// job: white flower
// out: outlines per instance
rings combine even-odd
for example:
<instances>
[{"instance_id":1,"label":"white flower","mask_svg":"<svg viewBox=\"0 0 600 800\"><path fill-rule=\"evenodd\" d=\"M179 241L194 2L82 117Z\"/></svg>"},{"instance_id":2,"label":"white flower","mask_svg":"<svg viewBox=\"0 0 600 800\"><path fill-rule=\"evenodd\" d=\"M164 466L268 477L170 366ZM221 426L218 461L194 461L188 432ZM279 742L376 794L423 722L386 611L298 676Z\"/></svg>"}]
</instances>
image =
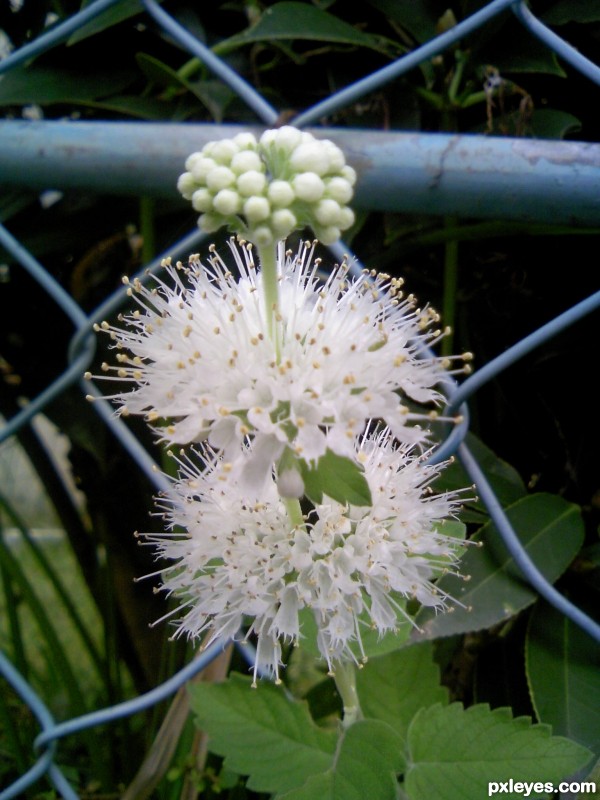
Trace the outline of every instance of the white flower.
<instances>
[{"instance_id":1,"label":"white flower","mask_svg":"<svg viewBox=\"0 0 600 800\"><path fill-rule=\"evenodd\" d=\"M354 442L369 419L383 419L400 442L426 442L428 432L410 423L431 417L409 412L407 401L438 404L443 398L435 386L448 379L450 360L418 355L423 347L436 341L443 333L430 327L439 319L432 310L416 308L413 296L403 298L399 280L383 275L350 279L348 265L339 266L324 283L316 276L320 260L313 258L314 245L303 243L295 255L278 248L279 299L273 337L269 336L261 273L255 269L251 246L230 243L238 278L213 250L207 266L193 255L188 267L165 265L170 280L148 289L137 280L127 290L141 307L124 318L122 328L104 323L96 329L108 332L117 350L117 366L102 365L107 377L133 384L134 389L114 395L123 413L144 414L165 441L182 444L205 439L229 461L235 461L248 437L254 442L245 470L247 485L259 486L285 452L314 464L329 449L338 455L354 457Z\"/></svg>"},{"instance_id":2,"label":"white flower","mask_svg":"<svg viewBox=\"0 0 600 800\"><path fill-rule=\"evenodd\" d=\"M318 139L289 125L265 131L258 141L250 132L233 138L210 142L199 152L191 154L185 161L186 171L178 178L178 189L185 198L192 201L194 209L201 213L198 225L206 231L225 226L256 244L286 238L294 229L308 226L319 233L319 237L324 244L332 244L353 224L354 218L347 204L352 198L356 172L346 164L343 152L331 141ZM271 218L271 204L276 208L289 208L290 213L285 217ZM222 190L233 191L234 184L239 195L235 200L228 194L224 204ZM317 201L327 204L315 209ZM250 198L251 203L243 202L243 198ZM254 213L259 207L261 214Z\"/></svg>"},{"instance_id":3,"label":"white flower","mask_svg":"<svg viewBox=\"0 0 600 800\"><path fill-rule=\"evenodd\" d=\"M272 476L255 496L243 492L232 477L228 463L213 460L213 454L204 451L196 455L210 464L204 468L188 457L180 459L180 474L161 503L170 532L143 535L157 547L158 555L176 562L162 570L162 590L177 597L179 605L171 615L178 615L176 634L196 639L206 633L207 642L222 636L234 637L244 623L257 640L257 671L261 666L278 677L282 644L302 639L301 611L311 609L318 629L317 644L331 671L338 660L357 660L351 647L355 642L362 653L361 626L367 624L383 635L408 618L402 601L414 597L423 605L443 609L449 600L432 582L441 571L453 570L464 542L438 532L443 520L454 513L457 503L456 494L432 495L427 488L444 465L429 466L407 446L396 448L388 431L364 439L355 455L362 460L374 500L372 508L344 506L326 497L299 526L291 523Z\"/></svg>"}]
</instances>

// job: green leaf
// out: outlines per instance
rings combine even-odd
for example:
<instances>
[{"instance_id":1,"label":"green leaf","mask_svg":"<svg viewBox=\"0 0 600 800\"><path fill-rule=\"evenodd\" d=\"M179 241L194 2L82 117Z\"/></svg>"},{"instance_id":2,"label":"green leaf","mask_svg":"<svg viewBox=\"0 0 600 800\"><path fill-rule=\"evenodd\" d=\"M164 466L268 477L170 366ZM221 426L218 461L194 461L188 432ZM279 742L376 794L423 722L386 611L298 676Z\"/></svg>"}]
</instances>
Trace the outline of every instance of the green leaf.
<instances>
[{"instance_id":1,"label":"green leaf","mask_svg":"<svg viewBox=\"0 0 600 800\"><path fill-rule=\"evenodd\" d=\"M114 112L135 118L146 120L167 120L172 121L174 114L172 105L156 98L137 95L116 95L101 101L78 101L83 106Z\"/></svg>"},{"instance_id":2,"label":"green leaf","mask_svg":"<svg viewBox=\"0 0 600 800\"><path fill-rule=\"evenodd\" d=\"M435 0L420 0L416 2L412 0L368 0L369 4L385 14L387 18L399 24L412 35L418 43L423 43L433 38L440 32L437 27L441 17L448 6Z\"/></svg>"},{"instance_id":3,"label":"green leaf","mask_svg":"<svg viewBox=\"0 0 600 800\"><path fill-rule=\"evenodd\" d=\"M501 459L486 445L474 435L468 433L465 442L484 473L502 507L509 506L526 495L527 491L523 481L517 471L510 465ZM458 460L456 460L445 468L434 484L434 489L438 492L459 490L470 484L471 480ZM466 521L482 522L488 515L485 506L481 500L476 499L465 504L465 511L461 514L461 518Z\"/></svg>"},{"instance_id":4,"label":"green leaf","mask_svg":"<svg viewBox=\"0 0 600 800\"><path fill-rule=\"evenodd\" d=\"M487 62L497 68L501 74L508 73L539 73L567 77L554 51L532 34L515 20L511 20L503 29L502 37L497 37L486 54ZM510 86L506 86L505 93L510 90ZM510 42L510 46L506 47L506 42Z\"/></svg>"},{"instance_id":5,"label":"green leaf","mask_svg":"<svg viewBox=\"0 0 600 800\"><path fill-rule=\"evenodd\" d=\"M261 683L256 690L251 689L251 679L234 673L227 681L219 684L200 683L190 688L191 704L198 726L209 734L211 751L225 757L225 768L249 777L248 788L260 792L286 792L303 785L307 777L328 771L332 763L337 740L336 732L319 729L312 720L305 702L291 700L282 688L269 683Z\"/></svg>"},{"instance_id":6,"label":"green leaf","mask_svg":"<svg viewBox=\"0 0 600 800\"><path fill-rule=\"evenodd\" d=\"M112 5L99 14L92 20L87 23L76 30L67 41L67 45L72 45L100 32L140 13L144 10L142 6L141 0L121 0L121 2ZM90 0L82 4L82 9L90 5L94 0ZM163 0L158 0L159 4Z\"/></svg>"},{"instance_id":7,"label":"green leaf","mask_svg":"<svg viewBox=\"0 0 600 800\"><path fill-rule=\"evenodd\" d=\"M423 632L412 634L415 641L484 629L504 621L534 602L537 594L525 581L494 525L491 521L482 527L474 539L483 541L483 547L469 547L461 562L460 570L462 574L471 576L469 583L449 573L436 583L440 589L466 606L456 607L451 614L438 614L432 609L422 607L415 620ZM580 508L554 495L539 493L524 497L508 508L506 513L528 554L548 581L554 582L570 564L582 545L584 533Z\"/></svg>"},{"instance_id":8,"label":"green leaf","mask_svg":"<svg viewBox=\"0 0 600 800\"><path fill-rule=\"evenodd\" d=\"M365 717L377 719L386 722L405 740L408 728L412 719L419 709L439 702L445 704L448 700L447 688L440 686L440 673L438 665L433 661L433 645L427 642L369 660L357 674L357 687L361 708Z\"/></svg>"},{"instance_id":9,"label":"green leaf","mask_svg":"<svg viewBox=\"0 0 600 800\"><path fill-rule=\"evenodd\" d=\"M328 449L325 454L318 461L316 467L311 467L303 461L299 461L305 488L305 494L313 503L318 504L323 503L323 494L342 504L349 504L357 506L370 506L372 502L371 493L362 467L350 458L339 455Z\"/></svg>"},{"instance_id":10,"label":"green leaf","mask_svg":"<svg viewBox=\"0 0 600 800\"><path fill-rule=\"evenodd\" d=\"M222 121L224 109L234 96L233 92L219 81L209 80L190 81L181 75L166 64L153 56L145 53L137 53L136 60L140 68L147 78L154 83L172 90L171 95L176 96L184 92L189 93L199 100L211 114L216 121Z\"/></svg>"},{"instance_id":11,"label":"green leaf","mask_svg":"<svg viewBox=\"0 0 600 800\"><path fill-rule=\"evenodd\" d=\"M363 800L397 800L397 782L395 776L402 768L401 744L393 730L387 724L374 720L360 720L344 731L331 768L323 774L311 777L303 786L280 797L280 800Z\"/></svg>"},{"instance_id":12,"label":"green leaf","mask_svg":"<svg viewBox=\"0 0 600 800\"><path fill-rule=\"evenodd\" d=\"M382 37L369 35L327 12L308 4L285 0L265 9L258 22L247 30L220 43L214 52L223 53L247 44L264 41L270 42L278 40L309 40L371 48L381 52L382 46Z\"/></svg>"},{"instance_id":13,"label":"green leaf","mask_svg":"<svg viewBox=\"0 0 600 800\"><path fill-rule=\"evenodd\" d=\"M184 79L174 70L166 64L150 54L140 52L136 54L136 61L144 74L149 80L162 86L178 89L183 89L188 90L188 82Z\"/></svg>"},{"instance_id":14,"label":"green leaf","mask_svg":"<svg viewBox=\"0 0 600 800\"><path fill-rule=\"evenodd\" d=\"M558 783L586 764L590 759L591 753L581 746L564 738L551 736L551 728L545 725L533 725L528 717L512 718L510 709L502 708L491 711L487 705L475 705L466 710L458 702L445 707L438 705L419 711L408 730L408 766L404 785L411 800L477 800L488 796L488 783L513 781L532 783ZM545 790L537 787L533 797Z\"/></svg>"},{"instance_id":15,"label":"green leaf","mask_svg":"<svg viewBox=\"0 0 600 800\"><path fill-rule=\"evenodd\" d=\"M562 25L570 22L587 23L600 21L600 0L559 0L539 16L547 25Z\"/></svg>"},{"instance_id":16,"label":"green leaf","mask_svg":"<svg viewBox=\"0 0 600 800\"><path fill-rule=\"evenodd\" d=\"M59 103L72 104L94 100L121 92L136 79L134 74L125 71L87 73L50 67L33 65L25 69L14 69L0 81L0 106L34 103L41 105L47 105Z\"/></svg>"},{"instance_id":17,"label":"green leaf","mask_svg":"<svg viewBox=\"0 0 600 800\"><path fill-rule=\"evenodd\" d=\"M552 725L554 732L568 737L593 750L600 757L600 645L578 626L546 602L540 601L536 606L531 617L526 642L526 669L533 705L539 720Z\"/></svg>"},{"instance_id":18,"label":"green leaf","mask_svg":"<svg viewBox=\"0 0 600 800\"><path fill-rule=\"evenodd\" d=\"M536 138L559 139L563 139L568 135L575 133L581 130L582 125L580 120L576 117L568 112L556 109L547 109L534 109L530 123L531 129L533 134Z\"/></svg>"}]
</instances>

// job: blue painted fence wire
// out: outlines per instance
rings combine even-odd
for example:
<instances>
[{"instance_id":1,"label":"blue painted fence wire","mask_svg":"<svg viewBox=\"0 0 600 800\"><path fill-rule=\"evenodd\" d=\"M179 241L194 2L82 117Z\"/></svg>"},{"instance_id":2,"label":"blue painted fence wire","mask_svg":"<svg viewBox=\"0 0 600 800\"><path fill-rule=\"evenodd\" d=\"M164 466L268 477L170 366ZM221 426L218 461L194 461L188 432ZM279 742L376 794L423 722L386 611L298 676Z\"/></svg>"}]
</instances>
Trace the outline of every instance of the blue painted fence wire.
<instances>
[{"instance_id":1,"label":"blue painted fence wire","mask_svg":"<svg viewBox=\"0 0 600 800\"><path fill-rule=\"evenodd\" d=\"M600 307L600 296L598 292L557 317L484 366L448 394L448 413L461 413L464 421L455 427L433 456L439 461L456 452L477 488L508 548L527 581L556 608L600 643L600 626L562 596L546 581L521 545L477 462L463 441L468 429L468 398L486 383L525 355ZM42 729L33 746L39 757L28 771L0 794L0 800L17 797L45 775L62 797L77 800L77 795L55 762L55 753L60 739L144 710L172 694L201 670L223 650L223 643L217 642L179 672L155 689L135 699L58 724L41 699L0 651L0 673L29 707ZM298 114L292 122L298 126L306 126L348 105L445 50L507 9L535 36L594 83L600 84L600 69L539 21L525 3L512 0L493 0L469 18L415 50ZM125 300L122 292L115 293L88 315L10 233L0 224L0 244L44 289L73 324L75 330L69 348L69 366L57 379L6 424L0 435L2 441L15 434L49 403L59 397L66 388L80 380L83 392L90 392L89 384L81 379L96 350L92 327L119 308ZM274 124L280 115L259 93L207 47L198 41L154 0L141 0L144 10L162 29L188 52L204 63L217 77L237 94L266 126ZM123 0L95 0L83 10L53 28L0 62L0 74L16 67L62 42L104 11ZM157 490L164 490L166 479L156 470L152 459L107 402L99 400L93 406ZM168 256L184 257L200 245L205 235L194 231L169 248ZM161 256L145 267L138 277L142 280L160 268ZM340 243L330 249L338 259L349 250Z\"/></svg>"}]
</instances>

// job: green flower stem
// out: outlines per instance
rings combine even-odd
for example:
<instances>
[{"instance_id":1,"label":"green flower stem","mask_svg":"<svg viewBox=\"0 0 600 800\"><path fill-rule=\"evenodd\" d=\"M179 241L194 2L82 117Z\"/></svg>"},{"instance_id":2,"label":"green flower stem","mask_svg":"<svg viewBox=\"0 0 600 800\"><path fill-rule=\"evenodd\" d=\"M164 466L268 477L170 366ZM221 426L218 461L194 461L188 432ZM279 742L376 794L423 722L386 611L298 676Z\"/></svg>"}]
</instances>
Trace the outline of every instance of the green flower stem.
<instances>
[{"instance_id":1,"label":"green flower stem","mask_svg":"<svg viewBox=\"0 0 600 800\"><path fill-rule=\"evenodd\" d=\"M356 674L354 664L350 662L341 662L336 663L334 678L335 683L343 704L343 718L342 723L344 727L348 727L358 720L362 718L362 713L360 707L356 686Z\"/></svg>"},{"instance_id":2,"label":"green flower stem","mask_svg":"<svg viewBox=\"0 0 600 800\"><path fill-rule=\"evenodd\" d=\"M257 246L262 275L263 287L263 294L267 316L267 327L268 335L275 345L277 360L280 358L280 346L277 335L275 323L275 316L279 303L279 289L277 271L277 249L278 243L276 242L268 246Z\"/></svg>"}]
</instances>

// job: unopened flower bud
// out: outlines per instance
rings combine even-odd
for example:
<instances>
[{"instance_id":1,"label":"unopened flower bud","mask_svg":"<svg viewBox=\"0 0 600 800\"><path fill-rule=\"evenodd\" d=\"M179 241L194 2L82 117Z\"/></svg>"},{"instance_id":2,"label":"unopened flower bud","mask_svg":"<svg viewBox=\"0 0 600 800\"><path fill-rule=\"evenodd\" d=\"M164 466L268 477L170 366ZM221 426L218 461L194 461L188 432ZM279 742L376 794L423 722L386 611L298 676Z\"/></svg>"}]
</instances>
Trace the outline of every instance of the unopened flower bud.
<instances>
[{"instance_id":1,"label":"unopened flower bud","mask_svg":"<svg viewBox=\"0 0 600 800\"><path fill-rule=\"evenodd\" d=\"M337 226L343 231L348 229L354 224L355 220L355 215L352 209L347 206L345 206L340 209L340 212L338 217Z\"/></svg>"},{"instance_id":2,"label":"unopened flower bud","mask_svg":"<svg viewBox=\"0 0 600 800\"><path fill-rule=\"evenodd\" d=\"M267 195L272 204L276 207L286 207L290 205L295 198L294 190L288 181L280 180L276 180L269 184Z\"/></svg>"},{"instance_id":3,"label":"unopened flower bud","mask_svg":"<svg viewBox=\"0 0 600 800\"><path fill-rule=\"evenodd\" d=\"M274 211L271 218L273 231L278 238L285 238L297 227L297 217L288 209L279 209Z\"/></svg>"},{"instance_id":4,"label":"unopened flower bud","mask_svg":"<svg viewBox=\"0 0 600 800\"><path fill-rule=\"evenodd\" d=\"M191 168L191 171L195 181L202 183L206 182L207 175L218 166L213 159L202 156L194 161Z\"/></svg>"},{"instance_id":5,"label":"unopened flower bud","mask_svg":"<svg viewBox=\"0 0 600 800\"><path fill-rule=\"evenodd\" d=\"M315 226L315 233L318 239L325 245L329 245L333 244L339 240L341 236L341 229L335 226L327 226L325 227Z\"/></svg>"},{"instance_id":6,"label":"unopened flower bud","mask_svg":"<svg viewBox=\"0 0 600 800\"><path fill-rule=\"evenodd\" d=\"M259 140L259 145L263 148L271 146L275 141L277 133L277 129L270 129L265 131L264 131Z\"/></svg>"},{"instance_id":7,"label":"unopened flower bud","mask_svg":"<svg viewBox=\"0 0 600 800\"><path fill-rule=\"evenodd\" d=\"M329 199L324 199L319 201L315 209L314 213L316 220L323 226L336 225L338 221L340 212L340 205L335 200Z\"/></svg>"},{"instance_id":8,"label":"unopened flower bud","mask_svg":"<svg viewBox=\"0 0 600 800\"><path fill-rule=\"evenodd\" d=\"M215 142L210 154L213 159L219 163L228 166L235 155L238 151L238 146L231 140L226 139Z\"/></svg>"},{"instance_id":9,"label":"unopened flower bud","mask_svg":"<svg viewBox=\"0 0 600 800\"><path fill-rule=\"evenodd\" d=\"M303 480L299 471L293 468L288 468L279 474L277 481L277 487L279 495L284 498L299 499L303 497L305 488Z\"/></svg>"},{"instance_id":10,"label":"unopened flower bud","mask_svg":"<svg viewBox=\"0 0 600 800\"><path fill-rule=\"evenodd\" d=\"M266 183L266 178L264 174L256 170L250 170L240 175L237 179L237 187L241 194L249 197L253 195L261 195L265 189Z\"/></svg>"},{"instance_id":11,"label":"unopened flower bud","mask_svg":"<svg viewBox=\"0 0 600 800\"><path fill-rule=\"evenodd\" d=\"M194 152L188 156L185 162L185 169L191 172L196 164L199 160L205 157L202 152Z\"/></svg>"},{"instance_id":12,"label":"unopened flower bud","mask_svg":"<svg viewBox=\"0 0 600 800\"><path fill-rule=\"evenodd\" d=\"M265 225L261 225L254 229L252 233L252 241L259 247L268 247L273 243L274 237L272 232L269 227Z\"/></svg>"},{"instance_id":13,"label":"unopened flower bud","mask_svg":"<svg viewBox=\"0 0 600 800\"><path fill-rule=\"evenodd\" d=\"M217 166L209 172L206 177L206 184L208 188L214 191L218 191L221 189L230 187L231 185L235 183L236 177L232 170L225 166Z\"/></svg>"},{"instance_id":14,"label":"unopened flower bud","mask_svg":"<svg viewBox=\"0 0 600 800\"><path fill-rule=\"evenodd\" d=\"M327 172L340 172L345 165L345 158L341 149L331 141L327 140L321 142L329 160L328 168Z\"/></svg>"},{"instance_id":15,"label":"unopened flower bud","mask_svg":"<svg viewBox=\"0 0 600 800\"><path fill-rule=\"evenodd\" d=\"M252 196L244 203L243 210L245 216L250 224L264 220L270 215L270 204L266 198L257 196Z\"/></svg>"},{"instance_id":16,"label":"unopened flower bud","mask_svg":"<svg viewBox=\"0 0 600 800\"><path fill-rule=\"evenodd\" d=\"M286 150L289 154L293 150L300 144L302 135L298 129L291 126L284 126L276 130L274 141L275 145L280 148Z\"/></svg>"},{"instance_id":17,"label":"unopened flower bud","mask_svg":"<svg viewBox=\"0 0 600 800\"><path fill-rule=\"evenodd\" d=\"M191 200L194 191L196 187L196 183L191 172L185 172L179 176L177 183L177 188L178 190L186 200Z\"/></svg>"},{"instance_id":18,"label":"unopened flower bud","mask_svg":"<svg viewBox=\"0 0 600 800\"><path fill-rule=\"evenodd\" d=\"M352 187L355 185L357 177L356 172L351 166L347 165L340 170L341 176L349 182Z\"/></svg>"},{"instance_id":19,"label":"unopened flower bud","mask_svg":"<svg viewBox=\"0 0 600 800\"><path fill-rule=\"evenodd\" d=\"M229 189L221 189L213 199L213 206L215 210L224 215L230 215L238 213L241 207L241 199L239 195L236 191Z\"/></svg>"},{"instance_id":20,"label":"unopened flower bud","mask_svg":"<svg viewBox=\"0 0 600 800\"><path fill-rule=\"evenodd\" d=\"M353 195L353 190L351 184L346 178L340 177L333 177L325 181L326 191L326 196L336 201L342 205L348 203Z\"/></svg>"},{"instance_id":21,"label":"unopened flower bud","mask_svg":"<svg viewBox=\"0 0 600 800\"><path fill-rule=\"evenodd\" d=\"M194 192L191 198L193 208L197 211L202 213L213 210L213 201L211 192L203 186Z\"/></svg>"},{"instance_id":22,"label":"unopened flower bud","mask_svg":"<svg viewBox=\"0 0 600 800\"><path fill-rule=\"evenodd\" d=\"M252 150L242 150L234 155L231 161L230 167L237 175L252 170L259 172L264 172L264 166L258 154Z\"/></svg>"},{"instance_id":23,"label":"unopened flower bud","mask_svg":"<svg viewBox=\"0 0 600 800\"><path fill-rule=\"evenodd\" d=\"M255 150L257 146L257 141L255 137L252 133L246 132L242 132L233 137L233 140L240 150L248 150L252 149Z\"/></svg>"},{"instance_id":24,"label":"unopened flower bud","mask_svg":"<svg viewBox=\"0 0 600 800\"><path fill-rule=\"evenodd\" d=\"M329 158L322 142L316 141L312 141L298 146L290 156L290 165L295 171L312 172L317 173L317 175L325 175L329 170Z\"/></svg>"},{"instance_id":25,"label":"unopened flower bud","mask_svg":"<svg viewBox=\"0 0 600 800\"><path fill-rule=\"evenodd\" d=\"M315 172L304 172L295 176L292 182L293 189L299 199L308 202L315 202L323 196L325 188L323 181Z\"/></svg>"},{"instance_id":26,"label":"unopened flower bud","mask_svg":"<svg viewBox=\"0 0 600 800\"><path fill-rule=\"evenodd\" d=\"M223 224L223 218L218 214L212 213L205 213L200 216L198 222L200 229L206 233L215 233Z\"/></svg>"}]
</instances>

